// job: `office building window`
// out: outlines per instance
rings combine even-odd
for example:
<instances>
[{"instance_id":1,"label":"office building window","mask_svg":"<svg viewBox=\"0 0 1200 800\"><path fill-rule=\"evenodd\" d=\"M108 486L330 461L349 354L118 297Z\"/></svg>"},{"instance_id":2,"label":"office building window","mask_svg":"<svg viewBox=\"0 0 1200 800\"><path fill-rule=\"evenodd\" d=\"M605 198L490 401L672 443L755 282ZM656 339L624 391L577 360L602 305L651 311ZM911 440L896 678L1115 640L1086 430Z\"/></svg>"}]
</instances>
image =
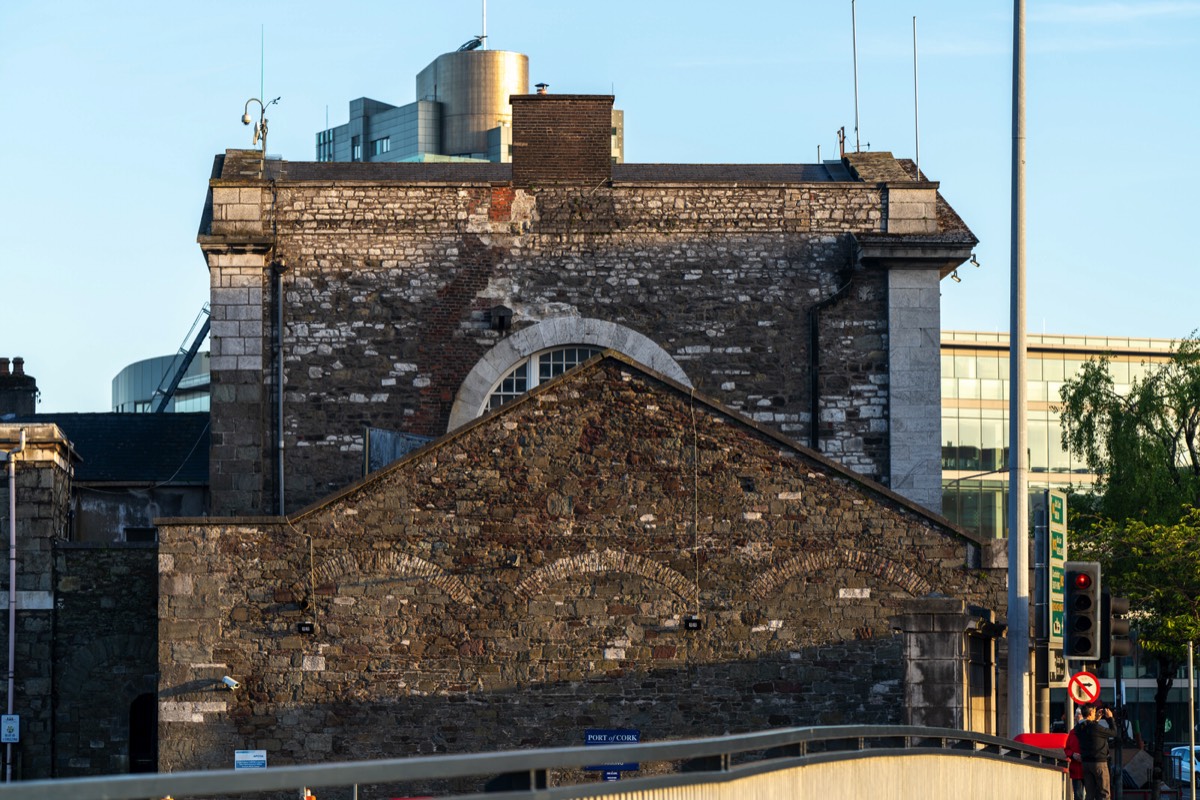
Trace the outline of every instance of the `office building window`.
<instances>
[{"instance_id":1,"label":"office building window","mask_svg":"<svg viewBox=\"0 0 1200 800\"><path fill-rule=\"evenodd\" d=\"M357 136L353 136L351 140L351 161L362 161L362 148L361 137Z\"/></svg>"},{"instance_id":2,"label":"office building window","mask_svg":"<svg viewBox=\"0 0 1200 800\"><path fill-rule=\"evenodd\" d=\"M334 161L334 130L321 131L317 135L317 151L316 155L319 162L330 162Z\"/></svg>"},{"instance_id":3,"label":"office building window","mask_svg":"<svg viewBox=\"0 0 1200 800\"><path fill-rule=\"evenodd\" d=\"M373 156L378 156L389 152L390 148L390 136L377 139L371 141L371 151Z\"/></svg>"}]
</instances>

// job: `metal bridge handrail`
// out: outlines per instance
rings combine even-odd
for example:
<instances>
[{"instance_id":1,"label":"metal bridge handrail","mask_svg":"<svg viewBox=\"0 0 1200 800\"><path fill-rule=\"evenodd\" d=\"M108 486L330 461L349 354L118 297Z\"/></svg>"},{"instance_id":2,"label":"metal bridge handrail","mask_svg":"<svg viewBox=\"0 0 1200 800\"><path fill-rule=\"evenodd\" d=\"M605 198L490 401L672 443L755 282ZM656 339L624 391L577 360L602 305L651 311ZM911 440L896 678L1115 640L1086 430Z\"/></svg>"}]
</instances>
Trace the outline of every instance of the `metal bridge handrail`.
<instances>
[{"instance_id":1,"label":"metal bridge handrail","mask_svg":"<svg viewBox=\"0 0 1200 800\"><path fill-rule=\"evenodd\" d=\"M720 737L594 747L574 747L428 756L358 762L325 763L251 770L219 770L19 782L0 787L0 800L42 800L50 795L59 800L139 800L143 798L245 793L319 787L382 784L531 772L543 770L578 768L597 763L692 761L716 756L717 772L728 768L730 754L794 747L792 757L805 755L810 744L854 743L850 746L826 748L815 755L826 761L840 751L843 757L861 757L868 752L900 750L983 756L1006 759L1057 770L1066 763L1061 752L1033 747L990 735L950 729L903 726L836 726L783 729ZM882 739L896 744L878 744Z\"/></svg>"}]
</instances>

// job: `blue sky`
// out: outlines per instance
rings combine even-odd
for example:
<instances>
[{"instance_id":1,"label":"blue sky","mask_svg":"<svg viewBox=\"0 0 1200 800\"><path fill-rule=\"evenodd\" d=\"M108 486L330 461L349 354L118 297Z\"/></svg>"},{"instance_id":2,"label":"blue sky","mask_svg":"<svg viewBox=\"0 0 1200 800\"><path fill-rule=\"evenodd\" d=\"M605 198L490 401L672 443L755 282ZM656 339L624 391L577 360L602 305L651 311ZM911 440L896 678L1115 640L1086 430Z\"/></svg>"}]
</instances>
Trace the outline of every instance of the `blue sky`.
<instances>
[{"instance_id":1,"label":"blue sky","mask_svg":"<svg viewBox=\"0 0 1200 800\"><path fill-rule=\"evenodd\" d=\"M316 130L346 122L348 101L363 95L399 105L414 100L414 75L432 59L482 31L480 0L362 2L30 2L7 0L0 5L0 106L6 109L7 144L0 152L0 356L22 356L42 391L41 411L108 411L112 377L130 362L175 351L207 296L207 271L195 238L214 154L250 145L250 131L239 123L245 101L260 94L283 98L270 111L270 152L291 160L312 160ZM1200 0L1101 2L1029 2L1027 14L1027 203L1028 329L1033 332L1179 338L1200 327L1200 288L1191 236L1200 168ZM528 54L531 83L546 82L556 92L613 93L625 115L628 162L811 162L836 156L838 127L854 142L854 91L850 0L647 1L493 0L488 5L489 46ZM955 329L1004 331L1009 320L1012 3L995 0L857 0L860 140L863 147L913 157L913 16L917 17L921 165L978 236L980 269L964 267L962 283L943 283L943 326Z\"/></svg>"}]
</instances>

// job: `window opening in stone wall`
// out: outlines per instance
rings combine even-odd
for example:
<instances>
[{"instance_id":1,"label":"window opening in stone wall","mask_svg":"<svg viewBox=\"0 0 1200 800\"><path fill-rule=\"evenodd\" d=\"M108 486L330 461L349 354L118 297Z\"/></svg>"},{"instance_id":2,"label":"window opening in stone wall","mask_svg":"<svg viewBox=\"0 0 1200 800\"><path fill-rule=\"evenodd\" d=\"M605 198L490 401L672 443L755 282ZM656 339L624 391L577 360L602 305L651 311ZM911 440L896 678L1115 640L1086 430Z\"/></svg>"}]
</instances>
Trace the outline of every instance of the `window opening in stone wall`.
<instances>
[{"instance_id":1,"label":"window opening in stone wall","mask_svg":"<svg viewBox=\"0 0 1200 800\"><path fill-rule=\"evenodd\" d=\"M148 693L137 696L130 705L129 720L129 773L157 773L157 757L158 727L157 700L154 694Z\"/></svg>"},{"instance_id":2,"label":"window opening in stone wall","mask_svg":"<svg viewBox=\"0 0 1200 800\"><path fill-rule=\"evenodd\" d=\"M157 528L152 526L148 527L140 527L128 526L123 529L124 541L128 543L153 543L157 541Z\"/></svg>"},{"instance_id":3,"label":"window opening in stone wall","mask_svg":"<svg viewBox=\"0 0 1200 800\"><path fill-rule=\"evenodd\" d=\"M967 634L967 688L966 696L967 730L989 734L995 734L994 669L993 640L984 636Z\"/></svg>"},{"instance_id":4,"label":"window opening in stone wall","mask_svg":"<svg viewBox=\"0 0 1200 800\"><path fill-rule=\"evenodd\" d=\"M582 346L571 346L542 351L522 360L499 382L489 395L487 410L492 410L528 392L541 383L556 377L586 361L593 356L601 352L601 348Z\"/></svg>"}]
</instances>

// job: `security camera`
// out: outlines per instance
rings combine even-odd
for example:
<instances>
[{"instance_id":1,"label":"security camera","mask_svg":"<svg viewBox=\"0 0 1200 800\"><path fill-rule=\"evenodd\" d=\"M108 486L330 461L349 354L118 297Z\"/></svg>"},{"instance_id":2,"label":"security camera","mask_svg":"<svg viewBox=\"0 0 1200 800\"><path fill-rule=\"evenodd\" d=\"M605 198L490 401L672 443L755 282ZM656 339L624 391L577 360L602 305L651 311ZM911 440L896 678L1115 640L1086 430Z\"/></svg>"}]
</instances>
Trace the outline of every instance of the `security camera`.
<instances>
[{"instance_id":1,"label":"security camera","mask_svg":"<svg viewBox=\"0 0 1200 800\"><path fill-rule=\"evenodd\" d=\"M252 119L249 113L245 113L242 118L243 125L251 125Z\"/></svg>"},{"instance_id":2,"label":"security camera","mask_svg":"<svg viewBox=\"0 0 1200 800\"><path fill-rule=\"evenodd\" d=\"M228 676L223 676L221 680L226 687L232 691L237 689L240 687L240 683L232 677Z\"/></svg>"}]
</instances>

